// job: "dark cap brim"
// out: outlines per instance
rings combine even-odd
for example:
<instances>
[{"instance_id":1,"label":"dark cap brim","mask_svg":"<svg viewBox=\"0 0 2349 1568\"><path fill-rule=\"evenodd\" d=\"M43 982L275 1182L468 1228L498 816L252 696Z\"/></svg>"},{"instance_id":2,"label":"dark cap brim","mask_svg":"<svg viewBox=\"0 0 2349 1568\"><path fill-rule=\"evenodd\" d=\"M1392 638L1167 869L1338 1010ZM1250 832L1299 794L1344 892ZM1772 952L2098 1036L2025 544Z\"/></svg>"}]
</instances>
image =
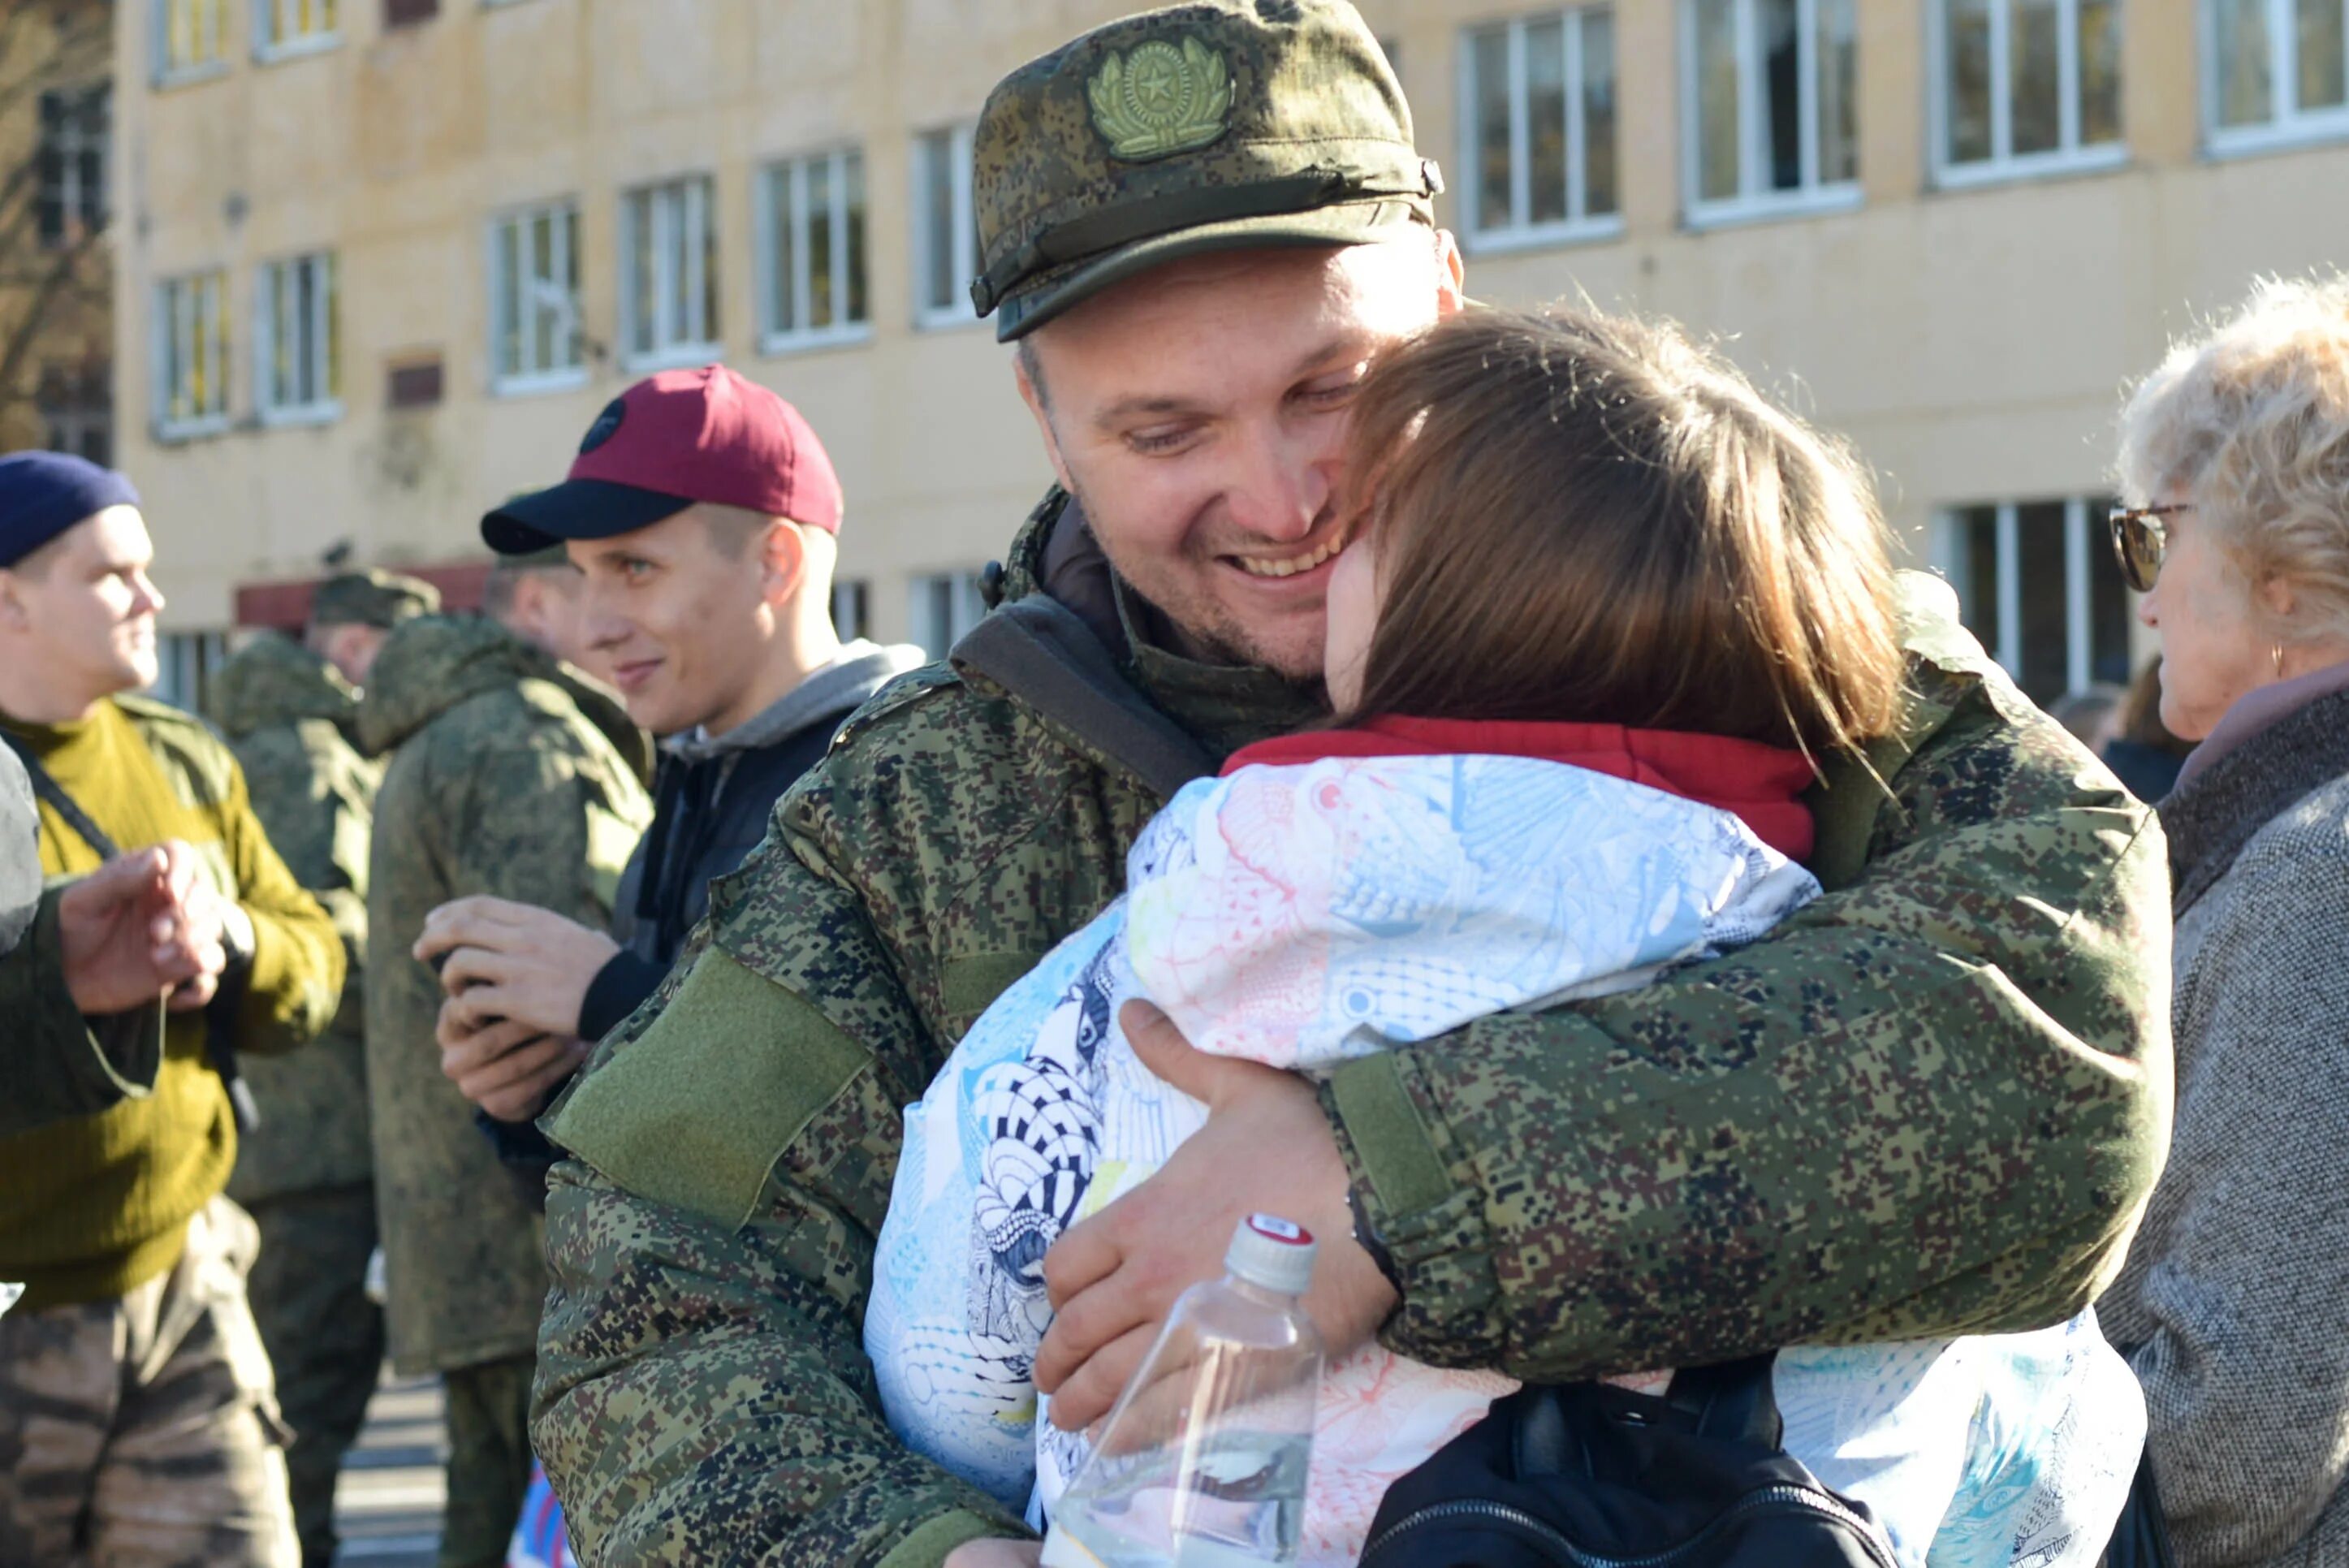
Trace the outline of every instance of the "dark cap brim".
<instances>
[{"instance_id":1,"label":"dark cap brim","mask_svg":"<svg viewBox=\"0 0 2349 1568\"><path fill-rule=\"evenodd\" d=\"M997 337L999 342L1015 341L1092 296L1145 271L1190 255L1262 248L1342 247L1380 243L1401 236L1415 224L1426 230L1428 222L1411 201L1387 199L1332 205L1301 213L1272 214L1188 227L1142 240L1081 262L1020 290L998 306Z\"/></svg>"},{"instance_id":2,"label":"dark cap brim","mask_svg":"<svg viewBox=\"0 0 2349 1568\"><path fill-rule=\"evenodd\" d=\"M688 499L609 481L573 480L513 499L481 517L481 531L484 542L500 556L529 556L566 541L608 538L651 525L695 504Z\"/></svg>"}]
</instances>

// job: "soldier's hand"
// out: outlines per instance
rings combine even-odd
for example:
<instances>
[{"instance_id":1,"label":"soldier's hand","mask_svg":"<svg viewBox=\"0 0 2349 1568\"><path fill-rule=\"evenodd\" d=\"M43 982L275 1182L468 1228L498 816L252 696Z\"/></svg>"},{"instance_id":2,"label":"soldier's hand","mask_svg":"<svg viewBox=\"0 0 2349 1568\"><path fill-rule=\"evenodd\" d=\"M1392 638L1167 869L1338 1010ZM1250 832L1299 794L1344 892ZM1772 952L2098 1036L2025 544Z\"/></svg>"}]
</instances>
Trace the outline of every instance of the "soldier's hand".
<instances>
[{"instance_id":1,"label":"soldier's hand","mask_svg":"<svg viewBox=\"0 0 2349 1568\"><path fill-rule=\"evenodd\" d=\"M167 992L208 971L216 974L225 959L216 943L204 945L192 923L181 919L181 907L197 877L193 851L175 841L123 856L66 888L59 897L59 932L66 981L78 1009L89 1015L106 1014L153 1002Z\"/></svg>"},{"instance_id":2,"label":"soldier's hand","mask_svg":"<svg viewBox=\"0 0 2349 1568\"><path fill-rule=\"evenodd\" d=\"M943 1568L1036 1568L1040 1557L1040 1542L1003 1539L986 1539L966 1542L951 1551L944 1560Z\"/></svg>"},{"instance_id":3,"label":"soldier's hand","mask_svg":"<svg viewBox=\"0 0 2349 1568\"><path fill-rule=\"evenodd\" d=\"M1081 1430L1105 1415L1154 1340L1176 1296L1194 1283L1218 1276L1234 1228L1248 1213L1263 1210L1303 1224L1319 1243L1312 1286L1304 1302L1333 1359L1370 1340L1399 1299L1369 1254L1352 1240L1348 1172L1314 1089L1298 1075L1258 1064L1197 1053L1160 1010L1138 1001L1124 1007L1119 1019L1138 1056L1157 1076L1209 1106L1209 1120L1149 1179L1063 1236L1047 1253L1043 1270L1056 1316L1034 1363L1035 1383L1051 1397L1050 1418L1065 1430Z\"/></svg>"},{"instance_id":4,"label":"soldier's hand","mask_svg":"<svg viewBox=\"0 0 2349 1568\"><path fill-rule=\"evenodd\" d=\"M440 972L444 992L463 1002L461 1016L473 1028L492 1018L533 1025L537 1033L566 1036L576 1033L589 985L619 948L608 935L539 908L492 897L473 896L447 903L431 911L412 950L419 960L429 962L447 955Z\"/></svg>"},{"instance_id":5,"label":"soldier's hand","mask_svg":"<svg viewBox=\"0 0 2349 1568\"><path fill-rule=\"evenodd\" d=\"M221 979L234 953L251 954L255 940L250 918L235 902L220 895L200 878L192 877L193 851L187 850L192 878L174 909L155 923L159 942L172 941L199 957L198 971L171 990L167 1004L172 1012L197 1012L208 1005L217 992Z\"/></svg>"},{"instance_id":6,"label":"soldier's hand","mask_svg":"<svg viewBox=\"0 0 2349 1568\"><path fill-rule=\"evenodd\" d=\"M586 1043L567 1035L551 1035L523 1023L502 1021L479 1029L451 1030L447 1011L454 1002L445 1004L440 1034L442 1071L471 1102L500 1121L526 1122L540 1114L552 1092L582 1065L590 1051Z\"/></svg>"}]
</instances>

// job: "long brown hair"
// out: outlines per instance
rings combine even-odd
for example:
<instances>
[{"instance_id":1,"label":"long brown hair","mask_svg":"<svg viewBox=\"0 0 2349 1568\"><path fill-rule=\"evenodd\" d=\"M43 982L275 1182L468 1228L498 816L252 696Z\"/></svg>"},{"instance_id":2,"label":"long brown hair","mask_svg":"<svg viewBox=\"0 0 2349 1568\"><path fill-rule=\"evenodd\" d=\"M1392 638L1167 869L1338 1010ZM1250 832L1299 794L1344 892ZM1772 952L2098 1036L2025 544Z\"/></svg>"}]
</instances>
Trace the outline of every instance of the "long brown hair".
<instances>
[{"instance_id":1,"label":"long brown hair","mask_svg":"<svg viewBox=\"0 0 2349 1568\"><path fill-rule=\"evenodd\" d=\"M1379 715L1609 722L1744 738L1824 754L1855 750L1889 728L1899 708L1901 668L1884 528L1859 469L1840 447L1763 399L1735 369L1671 327L1559 306L1536 315L1477 306L1424 331L1378 361L1354 403L1347 470L1376 556L1382 598L1353 720Z\"/></svg>"}]
</instances>

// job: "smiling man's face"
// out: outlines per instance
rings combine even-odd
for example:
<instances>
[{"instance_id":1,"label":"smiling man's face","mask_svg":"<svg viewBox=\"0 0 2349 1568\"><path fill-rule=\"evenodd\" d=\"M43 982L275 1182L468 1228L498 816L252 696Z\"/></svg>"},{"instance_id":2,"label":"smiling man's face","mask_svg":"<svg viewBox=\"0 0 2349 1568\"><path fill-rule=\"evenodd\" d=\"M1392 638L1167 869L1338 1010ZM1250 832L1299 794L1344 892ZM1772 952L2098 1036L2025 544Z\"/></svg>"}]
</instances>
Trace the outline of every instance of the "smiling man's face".
<instances>
[{"instance_id":1,"label":"smiling man's face","mask_svg":"<svg viewBox=\"0 0 2349 1568\"><path fill-rule=\"evenodd\" d=\"M1172 264L1120 285L1041 327L1031 340L1041 387L1021 377L1061 481L1077 497L1111 562L1126 582L1167 617L1197 654L1310 679L1322 671L1327 585L1348 524L1339 514L1339 466L1352 390L1376 350L1459 306L1459 265L1449 237L1419 231L1392 243L1343 248L1232 252Z\"/></svg>"}]
</instances>

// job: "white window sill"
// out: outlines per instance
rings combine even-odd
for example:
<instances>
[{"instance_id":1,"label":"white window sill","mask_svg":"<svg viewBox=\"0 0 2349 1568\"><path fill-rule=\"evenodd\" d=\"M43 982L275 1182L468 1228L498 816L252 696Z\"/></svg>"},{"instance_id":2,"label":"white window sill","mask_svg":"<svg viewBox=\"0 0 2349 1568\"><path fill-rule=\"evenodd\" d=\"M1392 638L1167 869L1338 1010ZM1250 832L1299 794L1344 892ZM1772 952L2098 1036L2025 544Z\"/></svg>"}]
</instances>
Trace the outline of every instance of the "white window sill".
<instances>
[{"instance_id":1,"label":"white window sill","mask_svg":"<svg viewBox=\"0 0 2349 1568\"><path fill-rule=\"evenodd\" d=\"M917 306L914 318L914 326L917 330L926 332L947 332L988 324L992 317L980 317L966 304L946 308Z\"/></svg>"},{"instance_id":2,"label":"white window sill","mask_svg":"<svg viewBox=\"0 0 2349 1568\"><path fill-rule=\"evenodd\" d=\"M157 71L152 79L152 87L159 91L190 86L226 76L231 68L227 59L215 59L177 67L167 67Z\"/></svg>"},{"instance_id":3,"label":"white window sill","mask_svg":"<svg viewBox=\"0 0 2349 1568\"><path fill-rule=\"evenodd\" d=\"M337 400L304 405L257 409L255 417L258 424L264 429L316 427L332 423L341 420L343 407Z\"/></svg>"},{"instance_id":4,"label":"white window sill","mask_svg":"<svg viewBox=\"0 0 2349 1568\"><path fill-rule=\"evenodd\" d=\"M1623 220L1619 213L1599 218L1470 233L1466 237L1466 249L1471 255L1503 255L1515 253L1618 240L1626 233Z\"/></svg>"},{"instance_id":5,"label":"white window sill","mask_svg":"<svg viewBox=\"0 0 2349 1568\"><path fill-rule=\"evenodd\" d=\"M1686 211L1684 223L1690 230L1703 231L1851 213L1864 205L1861 186L1852 183L1812 190L1780 192L1692 205Z\"/></svg>"},{"instance_id":6,"label":"white window sill","mask_svg":"<svg viewBox=\"0 0 2349 1568\"><path fill-rule=\"evenodd\" d=\"M724 356L723 345L717 343L701 343L667 346L625 357L623 366L627 371L641 375L678 369L697 369L719 362Z\"/></svg>"},{"instance_id":7,"label":"white window sill","mask_svg":"<svg viewBox=\"0 0 2349 1568\"><path fill-rule=\"evenodd\" d=\"M305 36L272 44L255 46L253 55L256 63L265 65L302 58L327 52L338 47L342 41L340 34L336 32Z\"/></svg>"},{"instance_id":8,"label":"white window sill","mask_svg":"<svg viewBox=\"0 0 2349 1568\"><path fill-rule=\"evenodd\" d=\"M1943 165L1935 169L1934 182L1937 190L1953 192L2106 172L2127 167L2130 155L2126 142L2115 142L2085 149Z\"/></svg>"},{"instance_id":9,"label":"white window sill","mask_svg":"<svg viewBox=\"0 0 2349 1568\"><path fill-rule=\"evenodd\" d=\"M874 335L871 322L857 322L813 330L768 334L760 340L759 353L766 357L779 357L864 345L872 340Z\"/></svg>"},{"instance_id":10,"label":"white window sill","mask_svg":"<svg viewBox=\"0 0 2349 1568\"><path fill-rule=\"evenodd\" d=\"M226 434L232 428L231 419L225 413L199 419L176 421L158 421L151 427L151 434L159 443L174 445Z\"/></svg>"},{"instance_id":11,"label":"white window sill","mask_svg":"<svg viewBox=\"0 0 2349 1568\"><path fill-rule=\"evenodd\" d=\"M2214 160L2252 156L2317 147L2349 140L2349 111L2329 110L2282 121L2209 130L2206 139L2206 154Z\"/></svg>"},{"instance_id":12,"label":"white window sill","mask_svg":"<svg viewBox=\"0 0 2349 1568\"><path fill-rule=\"evenodd\" d=\"M520 398L576 389L586 385L591 378L585 365L567 369L492 378L490 387L491 395L500 398Z\"/></svg>"}]
</instances>

